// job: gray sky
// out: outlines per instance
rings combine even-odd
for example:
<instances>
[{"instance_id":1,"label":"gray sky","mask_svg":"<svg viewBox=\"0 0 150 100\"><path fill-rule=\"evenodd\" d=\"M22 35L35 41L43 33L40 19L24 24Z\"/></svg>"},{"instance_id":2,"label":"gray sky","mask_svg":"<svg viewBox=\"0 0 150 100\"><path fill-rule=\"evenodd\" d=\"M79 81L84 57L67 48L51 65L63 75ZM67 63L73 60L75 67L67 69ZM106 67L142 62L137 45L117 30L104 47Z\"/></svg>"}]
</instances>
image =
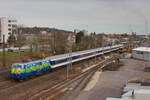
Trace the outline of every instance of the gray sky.
<instances>
[{"instance_id":1,"label":"gray sky","mask_svg":"<svg viewBox=\"0 0 150 100\"><path fill-rule=\"evenodd\" d=\"M126 32L130 32L131 30L135 31L139 34L144 33L145 27L145 22L146 18L149 24L150 14L150 0L0 0L0 17L9 16L15 17L18 20L19 24L23 24L26 26L32 26L55 27L61 29L71 30L76 29L85 29L94 32L105 32L111 33Z\"/></svg>"}]
</instances>

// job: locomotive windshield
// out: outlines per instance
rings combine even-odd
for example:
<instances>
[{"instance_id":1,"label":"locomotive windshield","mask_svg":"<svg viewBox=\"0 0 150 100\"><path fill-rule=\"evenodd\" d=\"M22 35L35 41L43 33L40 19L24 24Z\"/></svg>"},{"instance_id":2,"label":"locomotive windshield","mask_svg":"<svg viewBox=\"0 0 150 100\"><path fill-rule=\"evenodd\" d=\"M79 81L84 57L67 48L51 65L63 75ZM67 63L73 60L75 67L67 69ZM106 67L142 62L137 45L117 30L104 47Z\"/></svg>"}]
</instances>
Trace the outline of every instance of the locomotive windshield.
<instances>
[{"instance_id":1,"label":"locomotive windshield","mask_svg":"<svg viewBox=\"0 0 150 100\"><path fill-rule=\"evenodd\" d=\"M22 65L16 64L18 65L12 65L12 68L22 68Z\"/></svg>"}]
</instances>

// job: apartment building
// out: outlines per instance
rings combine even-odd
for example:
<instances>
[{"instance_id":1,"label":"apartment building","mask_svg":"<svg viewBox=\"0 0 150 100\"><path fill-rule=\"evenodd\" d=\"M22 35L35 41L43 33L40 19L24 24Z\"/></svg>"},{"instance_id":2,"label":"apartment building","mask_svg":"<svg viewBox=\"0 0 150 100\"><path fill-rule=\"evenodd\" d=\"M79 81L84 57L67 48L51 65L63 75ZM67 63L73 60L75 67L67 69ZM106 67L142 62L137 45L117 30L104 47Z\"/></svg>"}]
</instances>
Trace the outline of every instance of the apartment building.
<instances>
[{"instance_id":1,"label":"apartment building","mask_svg":"<svg viewBox=\"0 0 150 100\"><path fill-rule=\"evenodd\" d=\"M11 34L15 34L14 30L15 32L17 28L17 20L11 17L1 17L0 20L0 43L4 42L3 41L3 35L5 35L5 42L7 43L8 38Z\"/></svg>"}]
</instances>

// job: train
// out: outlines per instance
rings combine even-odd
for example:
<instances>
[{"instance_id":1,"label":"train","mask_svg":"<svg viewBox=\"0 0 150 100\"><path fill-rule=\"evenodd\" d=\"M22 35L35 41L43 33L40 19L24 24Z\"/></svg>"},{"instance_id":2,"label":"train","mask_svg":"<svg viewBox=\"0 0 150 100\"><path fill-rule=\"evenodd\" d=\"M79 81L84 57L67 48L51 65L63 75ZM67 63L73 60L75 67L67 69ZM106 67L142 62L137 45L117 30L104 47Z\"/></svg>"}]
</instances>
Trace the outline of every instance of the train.
<instances>
[{"instance_id":1,"label":"train","mask_svg":"<svg viewBox=\"0 0 150 100\"><path fill-rule=\"evenodd\" d=\"M47 57L44 59L42 59L34 61L22 63L16 63L12 64L11 69L11 77L16 80L24 79L28 77L33 75L37 75L43 72L47 71L51 71L51 70L56 68L59 67L66 65L70 63L71 62L67 60L70 58L72 59L72 63L87 59L97 56L114 51L115 51L123 47L123 45L121 44L118 45L110 46L99 48L87 50L74 52L71 53L71 57L69 53L65 54L58 55L49 57Z\"/></svg>"}]
</instances>

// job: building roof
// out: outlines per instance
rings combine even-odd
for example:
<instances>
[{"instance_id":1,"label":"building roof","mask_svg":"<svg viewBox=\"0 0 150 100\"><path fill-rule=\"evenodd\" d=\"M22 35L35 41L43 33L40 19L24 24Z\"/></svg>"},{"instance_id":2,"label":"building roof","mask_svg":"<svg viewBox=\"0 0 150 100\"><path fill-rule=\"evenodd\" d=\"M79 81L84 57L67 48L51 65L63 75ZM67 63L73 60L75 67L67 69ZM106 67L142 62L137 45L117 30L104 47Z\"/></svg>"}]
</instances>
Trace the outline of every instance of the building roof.
<instances>
[{"instance_id":1,"label":"building roof","mask_svg":"<svg viewBox=\"0 0 150 100\"><path fill-rule=\"evenodd\" d=\"M133 100L133 99L121 98L113 98L109 97L105 100Z\"/></svg>"},{"instance_id":2,"label":"building roof","mask_svg":"<svg viewBox=\"0 0 150 100\"><path fill-rule=\"evenodd\" d=\"M140 89L141 90L137 90L136 89L135 94L150 94L150 90Z\"/></svg>"},{"instance_id":3,"label":"building roof","mask_svg":"<svg viewBox=\"0 0 150 100\"><path fill-rule=\"evenodd\" d=\"M131 50L137 51L150 52L150 47L139 47L137 48Z\"/></svg>"},{"instance_id":4,"label":"building roof","mask_svg":"<svg viewBox=\"0 0 150 100\"><path fill-rule=\"evenodd\" d=\"M124 88L125 89L126 88L130 88L126 91L123 91L123 96L122 94L121 98L119 98L107 97L106 100L149 100L150 96L150 86L144 86L139 83L127 83Z\"/></svg>"}]
</instances>

